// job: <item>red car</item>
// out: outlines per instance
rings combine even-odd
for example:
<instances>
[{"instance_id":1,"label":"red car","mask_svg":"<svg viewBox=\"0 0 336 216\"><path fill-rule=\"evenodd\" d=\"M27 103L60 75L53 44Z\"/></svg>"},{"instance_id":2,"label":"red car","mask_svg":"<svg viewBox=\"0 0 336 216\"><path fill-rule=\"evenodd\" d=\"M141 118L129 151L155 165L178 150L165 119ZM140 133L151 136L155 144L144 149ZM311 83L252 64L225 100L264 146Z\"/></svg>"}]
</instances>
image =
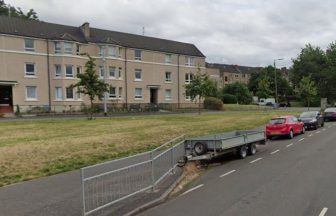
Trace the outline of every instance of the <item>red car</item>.
<instances>
[{"instance_id":1,"label":"red car","mask_svg":"<svg viewBox=\"0 0 336 216\"><path fill-rule=\"evenodd\" d=\"M273 137L278 136L289 136L287 137L291 139L297 134L304 134L305 130L304 123L300 121L294 116L282 116L280 117L274 118L270 120L270 121L266 126L266 135L269 140Z\"/></svg>"}]
</instances>

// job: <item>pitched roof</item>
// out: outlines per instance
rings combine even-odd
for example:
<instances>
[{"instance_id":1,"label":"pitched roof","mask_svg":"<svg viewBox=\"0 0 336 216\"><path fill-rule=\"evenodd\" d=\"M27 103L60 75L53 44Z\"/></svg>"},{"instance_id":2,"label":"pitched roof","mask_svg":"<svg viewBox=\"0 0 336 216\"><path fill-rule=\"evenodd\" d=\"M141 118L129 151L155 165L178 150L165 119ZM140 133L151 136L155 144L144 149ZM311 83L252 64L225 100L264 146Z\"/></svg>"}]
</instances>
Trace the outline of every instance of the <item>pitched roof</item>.
<instances>
[{"instance_id":1,"label":"pitched roof","mask_svg":"<svg viewBox=\"0 0 336 216\"><path fill-rule=\"evenodd\" d=\"M0 34L4 34L22 36L55 40L68 40L82 43L86 43L90 42L94 43L111 44L115 44L126 47L150 50L171 53L201 57L205 57L199 49L194 44L186 43L163 39L126 33L94 28L90 28L90 37L86 39L80 27L69 26L33 20L28 20L4 16L0 16Z\"/></svg>"},{"instance_id":2,"label":"pitched roof","mask_svg":"<svg viewBox=\"0 0 336 216\"><path fill-rule=\"evenodd\" d=\"M242 73L249 74L255 71L258 71L262 69L261 67L252 67L248 66L232 65L228 64L210 63L206 63L206 67L209 68L213 68L218 69L222 72L237 73Z\"/></svg>"}]
</instances>

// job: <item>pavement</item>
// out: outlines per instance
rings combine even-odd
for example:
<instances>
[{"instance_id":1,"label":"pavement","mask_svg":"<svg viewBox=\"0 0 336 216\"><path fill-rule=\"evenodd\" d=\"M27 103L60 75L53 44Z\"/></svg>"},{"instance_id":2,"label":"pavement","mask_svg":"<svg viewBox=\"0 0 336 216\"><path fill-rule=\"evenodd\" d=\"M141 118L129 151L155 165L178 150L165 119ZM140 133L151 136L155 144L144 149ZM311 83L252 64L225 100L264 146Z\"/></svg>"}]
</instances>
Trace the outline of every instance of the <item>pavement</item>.
<instances>
[{"instance_id":1,"label":"pavement","mask_svg":"<svg viewBox=\"0 0 336 216\"><path fill-rule=\"evenodd\" d=\"M283 139L273 140L265 146L259 146L258 153L243 160L237 160L226 156L216 164L212 164L213 168L208 170L202 177L195 181L178 196L161 205L155 207L139 214L143 216L165 215L174 216L202 215L213 216L330 216L336 215L336 140L336 123L326 123L325 127L314 131L307 131L305 135L296 136L293 140Z\"/></svg>"}]
</instances>

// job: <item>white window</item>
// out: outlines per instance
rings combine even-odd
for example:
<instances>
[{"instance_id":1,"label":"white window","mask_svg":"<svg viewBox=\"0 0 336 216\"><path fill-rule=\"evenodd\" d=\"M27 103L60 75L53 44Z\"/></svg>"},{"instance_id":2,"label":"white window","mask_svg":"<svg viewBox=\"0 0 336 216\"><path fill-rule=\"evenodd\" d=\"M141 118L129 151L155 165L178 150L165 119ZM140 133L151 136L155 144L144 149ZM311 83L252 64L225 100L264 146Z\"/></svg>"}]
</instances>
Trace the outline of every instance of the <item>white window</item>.
<instances>
[{"instance_id":1,"label":"white window","mask_svg":"<svg viewBox=\"0 0 336 216\"><path fill-rule=\"evenodd\" d=\"M27 86L26 89L26 100L37 100L37 87L35 86Z\"/></svg>"},{"instance_id":2,"label":"white window","mask_svg":"<svg viewBox=\"0 0 336 216\"><path fill-rule=\"evenodd\" d=\"M118 47L118 57L121 58L122 50L122 48L120 47Z\"/></svg>"},{"instance_id":3,"label":"white window","mask_svg":"<svg viewBox=\"0 0 336 216\"><path fill-rule=\"evenodd\" d=\"M77 66L76 69L77 74L81 74L82 72L82 67L81 66Z\"/></svg>"},{"instance_id":4,"label":"white window","mask_svg":"<svg viewBox=\"0 0 336 216\"><path fill-rule=\"evenodd\" d=\"M135 60L141 60L142 54L141 50L137 49L133 50L135 51Z\"/></svg>"},{"instance_id":5,"label":"white window","mask_svg":"<svg viewBox=\"0 0 336 216\"><path fill-rule=\"evenodd\" d=\"M54 53L56 54L60 54L61 52L61 42L54 42Z\"/></svg>"},{"instance_id":6,"label":"white window","mask_svg":"<svg viewBox=\"0 0 336 216\"><path fill-rule=\"evenodd\" d=\"M135 69L135 80L137 81L141 81L142 79L142 70L140 69Z\"/></svg>"},{"instance_id":7,"label":"white window","mask_svg":"<svg viewBox=\"0 0 336 216\"><path fill-rule=\"evenodd\" d=\"M122 92L123 94L122 89L123 91L122 87L119 87L119 92L118 90L119 98L122 98Z\"/></svg>"},{"instance_id":8,"label":"white window","mask_svg":"<svg viewBox=\"0 0 336 216\"><path fill-rule=\"evenodd\" d=\"M189 82L190 84L193 79L193 74L191 73L186 73L185 76L185 83L189 84Z\"/></svg>"},{"instance_id":9,"label":"white window","mask_svg":"<svg viewBox=\"0 0 336 216\"><path fill-rule=\"evenodd\" d=\"M167 100L171 100L172 98L171 89L166 89L165 92L165 99Z\"/></svg>"},{"instance_id":10,"label":"white window","mask_svg":"<svg viewBox=\"0 0 336 216\"><path fill-rule=\"evenodd\" d=\"M116 76L116 67L112 66L109 66L109 77L111 78L115 78Z\"/></svg>"},{"instance_id":11,"label":"white window","mask_svg":"<svg viewBox=\"0 0 336 216\"><path fill-rule=\"evenodd\" d=\"M123 68L119 67L118 72L118 78L121 79L122 75L122 69Z\"/></svg>"},{"instance_id":12,"label":"white window","mask_svg":"<svg viewBox=\"0 0 336 216\"><path fill-rule=\"evenodd\" d=\"M80 55L81 54L80 51L80 44L76 44L76 55Z\"/></svg>"},{"instance_id":13,"label":"white window","mask_svg":"<svg viewBox=\"0 0 336 216\"><path fill-rule=\"evenodd\" d=\"M165 72L165 82L172 82L171 72Z\"/></svg>"},{"instance_id":14,"label":"white window","mask_svg":"<svg viewBox=\"0 0 336 216\"><path fill-rule=\"evenodd\" d=\"M73 88L69 87L67 87L66 90L66 99L74 99L74 93Z\"/></svg>"},{"instance_id":15,"label":"white window","mask_svg":"<svg viewBox=\"0 0 336 216\"><path fill-rule=\"evenodd\" d=\"M62 87L55 87L55 100L62 100L63 98Z\"/></svg>"},{"instance_id":16,"label":"white window","mask_svg":"<svg viewBox=\"0 0 336 216\"><path fill-rule=\"evenodd\" d=\"M104 77L104 73L105 75L104 71L104 67L103 66L99 66L99 76L102 80Z\"/></svg>"},{"instance_id":17,"label":"white window","mask_svg":"<svg viewBox=\"0 0 336 216\"><path fill-rule=\"evenodd\" d=\"M66 65L66 75L65 73L66 77L71 78L75 77L74 76L73 71L73 66L71 65Z\"/></svg>"},{"instance_id":18,"label":"white window","mask_svg":"<svg viewBox=\"0 0 336 216\"><path fill-rule=\"evenodd\" d=\"M142 99L142 88L135 88L135 99Z\"/></svg>"},{"instance_id":19,"label":"white window","mask_svg":"<svg viewBox=\"0 0 336 216\"><path fill-rule=\"evenodd\" d=\"M170 54L166 54L165 59L165 63L169 64L172 63L172 55Z\"/></svg>"},{"instance_id":20,"label":"white window","mask_svg":"<svg viewBox=\"0 0 336 216\"><path fill-rule=\"evenodd\" d=\"M27 39L24 39L25 46L25 50L28 51L35 51L35 43L34 45L35 40L26 38Z\"/></svg>"},{"instance_id":21,"label":"white window","mask_svg":"<svg viewBox=\"0 0 336 216\"><path fill-rule=\"evenodd\" d=\"M194 66L194 58L192 57L186 57L185 60L185 65L190 66Z\"/></svg>"},{"instance_id":22,"label":"white window","mask_svg":"<svg viewBox=\"0 0 336 216\"><path fill-rule=\"evenodd\" d=\"M98 55L101 57L105 56L105 47L103 46L99 46L99 51Z\"/></svg>"},{"instance_id":23,"label":"white window","mask_svg":"<svg viewBox=\"0 0 336 216\"><path fill-rule=\"evenodd\" d=\"M191 100L191 96L186 93L188 92L185 92L185 96L186 100Z\"/></svg>"},{"instance_id":24,"label":"white window","mask_svg":"<svg viewBox=\"0 0 336 216\"><path fill-rule=\"evenodd\" d=\"M118 56L117 51L118 51L117 47L113 46L109 46L108 49L108 55L112 57L117 57Z\"/></svg>"},{"instance_id":25,"label":"white window","mask_svg":"<svg viewBox=\"0 0 336 216\"><path fill-rule=\"evenodd\" d=\"M55 66L55 77L61 77L62 76L62 72L61 65L57 64Z\"/></svg>"},{"instance_id":26,"label":"white window","mask_svg":"<svg viewBox=\"0 0 336 216\"><path fill-rule=\"evenodd\" d=\"M35 64L33 63L25 63L25 76L36 76Z\"/></svg>"},{"instance_id":27,"label":"white window","mask_svg":"<svg viewBox=\"0 0 336 216\"><path fill-rule=\"evenodd\" d=\"M64 45L64 53L67 54L72 54L73 50L73 43L71 43L65 42Z\"/></svg>"},{"instance_id":28,"label":"white window","mask_svg":"<svg viewBox=\"0 0 336 216\"><path fill-rule=\"evenodd\" d=\"M109 98L116 98L116 87L114 87L110 86L109 91Z\"/></svg>"}]
</instances>

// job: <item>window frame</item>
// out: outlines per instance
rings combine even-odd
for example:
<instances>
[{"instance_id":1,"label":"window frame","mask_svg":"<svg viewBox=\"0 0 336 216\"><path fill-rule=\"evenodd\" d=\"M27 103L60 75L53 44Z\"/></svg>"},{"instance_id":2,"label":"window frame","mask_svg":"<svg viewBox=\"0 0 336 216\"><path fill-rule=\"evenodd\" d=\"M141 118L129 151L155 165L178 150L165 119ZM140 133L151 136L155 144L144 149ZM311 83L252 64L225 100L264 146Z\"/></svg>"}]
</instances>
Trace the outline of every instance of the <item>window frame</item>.
<instances>
[{"instance_id":1,"label":"window frame","mask_svg":"<svg viewBox=\"0 0 336 216\"><path fill-rule=\"evenodd\" d=\"M30 52L35 52L35 40L30 38L25 38L24 41L24 50ZM32 47L28 47L27 44L28 41L32 42Z\"/></svg>"},{"instance_id":2,"label":"window frame","mask_svg":"<svg viewBox=\"0 0 336 216\"><path fill-rule=\"evenodd\" d=\"M59 86L55 87L55 100L58 101L62 101L63 99L63 88L61 87L57 87ZM60 92L57 91L60 90ZM58 94L59 92L60 94L61 95ZM61 97L58 97L59 96Z\"/></svg>"},{"instance_id":3,"label":"window frame","mask_svg":"<svg viewBox=\"0 0 336 216\"><path fill-rule=\"evenodd\" d=\"M81 55L81 45L78 43L76 43L76 48L75 46L76 50L74 51L76 51L76 55Z\"/></svg>"},{"instance_id":4,"label":"window frame","mask_svg":"<svg viewBox=\"0 0 336 216\"><path fill-rule=\"evenodd\" d=\"M166 71L165 74L165 82L168 83L172 83L172 72L168 71ZM168 80L167 77L168 73L170 75L168 76L169 78Z\"/></svg>"},{"instance_id":5,"label":"window frame","mask_svg":"<svg viewBox=\"0 0 336 216\"><path fill-rule=\"evenodd\" d=\"M100 79L104 79L105 77L105 71L104 66L99 66L99 77Z\"/></svg>"},{"instance_id":6,"label":"window frame","mask_svg":"<svg viewBox=\"0 0 336 216\"><path fill-rule=\"evenodd\" d=\"M142 59L142 50L140 49L134 49L134 60L141 61ZM141 55L136 55L139 54Z\"/></svg>"},{"instance_id":7,"label":"window frame","mask_svg":"<svg viewBox=\"0 0 336 216\"><path fill-rule=\"evenodd\" d=\"M194 75L193 73L186 73L185 76L185 84L190 84L192 82Z\"/></svg>"},{"instance_id":8,"label":"window frame","mask_svg":"<svg viewBox=\"0 0 336 216\"><path fill-rule=\"evenodd\" d=\"M54 65L55 69L55 78L61 78L62 76L62 68L61 64L56 64ZM57 68L59 68L59 75L57 72Z\"/></svg>"},{"instance_id":9,"label":"window frame","mask_svg":"<svg viewBox=\"0 0 336 216\"><path fill-rule=\"evenodd\" d=\"M112 79L116 79L116 67L114 66L109 66L109 78ZM113 71L113 74L115 75L111 76L111 72ZM115 70L110 70L113 69L114 67L114 69Z\"/></svg>"},{"instance_id":10,"label":"window frame","mask_svg":"<svg viewBox=\"0 0 336 216\"><path fill-rule=\"evenodd\" d=\"M138 81L142 81L142 69L135 69L134 72L135 79L133 80ZM137 74L140 74L140 78L137 78Z\"/></svg>"},{"instance_id":11,"label":"window frame","mask_svg":"<svg viewBox=\"0 0 336 216\"><path fill-rule=\"evenodd\" d=\"M118 97L121 98L122 98L122 95L123 91L122 93L123 88L121 87L119 87L118 90Z\"/></svg>"},{"instance_id":12,"label":"window frame","mask_svg":"<svg viewBox=\"0 0 336 216\"><path fill-rule=\"evenodd\" d=\"M74 90L75 89L68 87L66 87L66 91L65 94L66 92L65 96L66 100L75 100L75 99L74 95L75 97ZM69 94L68 90L71 89L72 95L72 96L70 99L68 96L68 92Z\"/></svg>"},{"instance_id":13,"label":"window frame","mask_svg":"<svg viewBox=\"0 0 336 216\"><path fill-rule=\"evenodd\" d=\"M143 99L143 93L142 95L143 91L142 93L142 88L135 88L135 92L134 97L136 99ZM140 94L137 94L137 90L141 91L140 92Z\"/></svg>"},{"instance_id":14,"label":"window frame","mask_svg":"<svg viewBox=\"0 0 336 216\"><path fill-rule=\"evenodd\" d=\"M54 41L54 54L61 54L62 52L62 45L60 41ZM59 49L58 50L57 45L59 45Z\"/></svg>"},{"instance_id":15,"label":"window frame","mask_svg":"<svg viewBox=\"0 0 336 216\"><path fill-rule=\"evenodd\" d=\"M73 55L73 43L69 42L65 42L63 43L64 47L64 54L71 55ZM67 47L67 45L71 45L71 51L71 53L69 49L70 47Z\"/></svg>"},{"instance_id":16,"label":"window frame","mask_svg":"<svg viewBox=\"0 0 336 216\"><path fill-rule=\"evenodd\" d=\"M168 64L172 64L172 54L166 54L165 57L165 63ZM168 57L168 58L167 59L167 57ZM167 60L168 60L168 61L167 62Z\"/></svg>"},{"instance_id":17,"label":"window frame","mask_svg":"<svg viewBox=\"0 0 336 216\"><path fill-rule=\"evenodd\" d=\"M190 56L186 56L185 63L186 66L195 66L195 58Z\"/></svg>"},{"instance_id":18,"label":"window frame","mask_svg":"<svg viewBox=\"0 0 336 216\"><path fill-rule=\"evenodd\" d=\"M108 92L109 94L109 98L112 99L116 99L117 98L116 87L112 86L109 87L109 92ZM111 94L111 90L114 89L114 94Z\"/></svg>"},{"instance_id":19,"label":"window frame","mask_svg":"<svg viewBox=\"0 0 336 216\"><path fill-rule=\"evenodd\" d=\"M172 90L170 89L165 89L165 100L172 100ZM169 97L167 97L167 92L171 92L169 94Z\"/></svg>"},{"instance_id":20,"label":"window frame","mask_svg":"<svg viewBox=\"0 0 336 216\"><path fill-rule=\"evenodd\" d=\"M25 77L36 77L37 75L36 64L32 62L25 62L24 67ZM28 74L32 72L28 72L27 70L27 65L33 65L34 70L33 73L34 74Z\"/></svg>"},{"instance_id":21,"label":"window frame","mask_svg":"<svg viewBox=\"0 0 336 216\"><path fill-rule=\"evenodd\" d=\"M68 78L74 78L74 76L73 65L65 65L65 77ZM67 68L69 67L71 67L71 76L68 76L68 74L67 71L68 73Z\"/></svg>"},{"instance_id":22,"label":"window frame","mask_svg":"<svg viewBox=\"0 0 336 216\"><path fill-rule=\"evenodd\" d=\"M37 86L26 86L26 100L29 101L37 101L38 99L37 90ZM35 90L35 97L34 98L30 97L28 97L28 89L30 88L34 88Z\"/></svg>"}]
</instances>

